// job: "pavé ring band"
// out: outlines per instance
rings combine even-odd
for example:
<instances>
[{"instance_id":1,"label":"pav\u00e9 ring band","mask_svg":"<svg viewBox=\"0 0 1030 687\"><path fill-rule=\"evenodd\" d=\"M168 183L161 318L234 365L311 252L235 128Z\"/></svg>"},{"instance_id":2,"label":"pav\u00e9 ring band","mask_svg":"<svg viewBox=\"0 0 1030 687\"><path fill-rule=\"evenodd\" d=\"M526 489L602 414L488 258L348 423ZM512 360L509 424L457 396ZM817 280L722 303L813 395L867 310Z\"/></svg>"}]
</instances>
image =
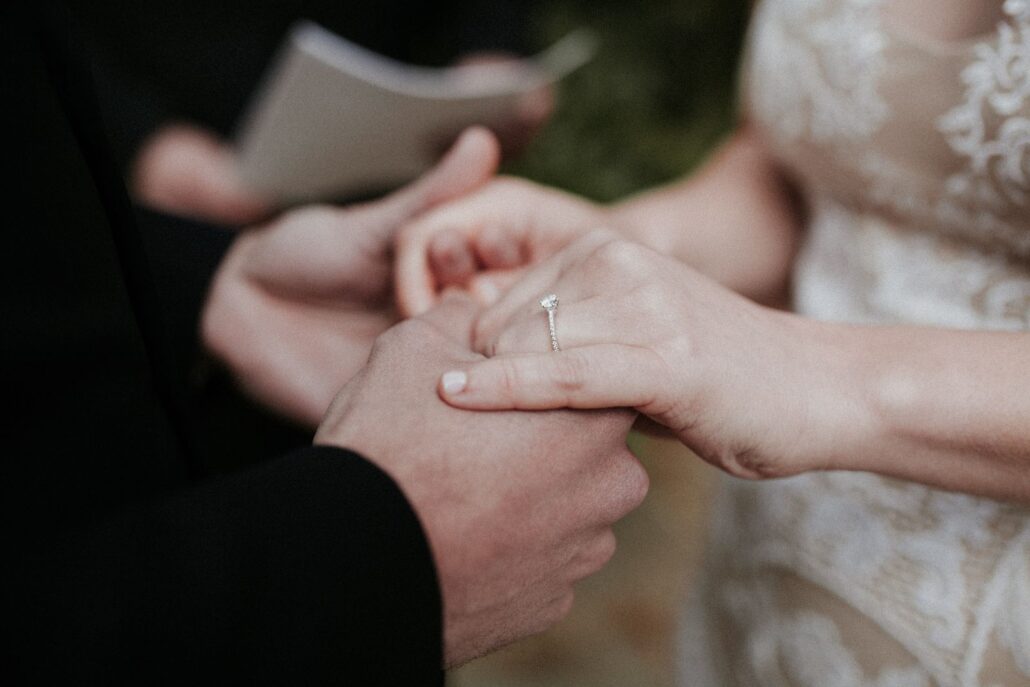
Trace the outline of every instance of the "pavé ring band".
<instances>
[{"instance_id":1,"label":"pav\u00e9 ring band","mask_svg":"<svg viewBox=\"0 0 1030 687\"><path fill-rule=\"evenodd\" d=\"M540 305L547 313L549 334L552 351L557 352L561 350L557 337L556 326L556 314L559 301L557 294L549 294L540 300Z\"/></svg>"}]
</instances>

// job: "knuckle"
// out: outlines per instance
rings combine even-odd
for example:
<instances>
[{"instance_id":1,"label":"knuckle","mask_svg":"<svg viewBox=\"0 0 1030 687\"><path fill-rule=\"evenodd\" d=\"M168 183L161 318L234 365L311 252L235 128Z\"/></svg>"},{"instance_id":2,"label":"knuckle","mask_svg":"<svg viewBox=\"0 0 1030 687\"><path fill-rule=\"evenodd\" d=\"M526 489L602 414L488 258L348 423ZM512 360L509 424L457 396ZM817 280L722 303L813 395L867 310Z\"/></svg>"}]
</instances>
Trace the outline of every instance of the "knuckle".
<instances>
[{"instance_id":1,"label":"knuckle","mask_svg":"<svg viewBox=\"0 0 1030 687\"><path fill-rule=\"evenodd\" d=\"M582 356L571 354L553 358L554 368L551 375L554 386L568 396L572 396L582 391L587 374L587 364Z\"/></svg>"},{"instance_id":2,"label":"knuckle","mask_svg":"<svg viewBox=\"0 0 1030 687\"><path fill-rule=\"evenodd\" d=\"M718 453L714 460L714 464L718 465L731 475L738 478L750 480L758 480L773 479L786 476L790 474L779 461L770 458L756 447L748 447L734 450L725 450Z\"/></svg>"},{"instance_id":3,"label":"knuckle","mask_svg":"<svg viewBox=\"0 0 1030 687\"><path fill-rule=\"evenodd\" d=\"M519 326L510 326L498 337L486 346L488 358L500 354L520 354L540 351L544 339L530 341L528 334L530 328L526 322Z\"/></svg>"},{"instance_id":4,"label":"knuckle","mask_svg":"<svg viewBox=\"0 0 1030 687\"><path fill-rule=\"evenodd\" d=\"M627 500L627 504L630 510L634 509L643 503L649 491L650 485L650 479L646 470L640 462L634 456L631 460L627 461L630 469L626 480Z\"/></svg>"},{"instance_id":5,"label":"knuckle","mask_svg":"<svg viewBox=\"0 0 1030 687\"><path fill-rule=\"evenodd\" d=\"M503 197L509 197L518 198L531 191L532 183L516 177L504 176L496 179L491 186L491 191Z\"/></svg>"},{"instance_id":6,"label":"knuckle","mask_svg":"<svg viewBox=\"0 0 1030 687\"><path fill-rule=\"evenodd\" d=\"M509 396L513 395L522 385L522 374L520 369L512 360L505 360L499 370L499 386L504 393Z\"/></svg>"},{"instance_id":7,"label":"knuckle","mask_svg":"<svg viewBox=\"0 0 1030 687\"><path fill-rule=\"evenodd\" d=\"M617 548L617 541L614 532L610 529L605 529L598 539L594 556L595 570L599 570L605 566L615 555Z\"/></svg>"},{"instance_id":8,"label":"knuckle","mask_svg":"<svg viewBox=\"0 0 1030 687\"><path fill-rule=\"evenodd\" d=\"M661 283L652 281L648 281L632 291L632 298L633 307L638 311L642 310L646 313L652 316L662 316L667 314L668 298L665 290Z\"/></svg>"},{"instance_id":9,"label":"knuckle","mask_svg":"<svg viewBox=\"0 0 1030 687\"><path fill-rule=\"evenodd\" d=\"M432 325L418 318L411 318L400 323L385 331L376 338L372 346L372 355L380 355L402 349L411 346L413 342L417 342L421 345L433 345L440 337L440 332Z\"/></svg>"},{"instance_id":10,"label":"knuckle","mask_svg":"<svg viewBox=\"0 0 1030 687\"><path fill-rule=\"evenodd\" d=\"M551 617L552 623L556 623L566 618L570 613L574 607L575 595L574 591L570 590L558 598L553 604L551 610Z\"/></svg>"},{"instance_id":11,"label":"knuckle","mask_svg":"<svg viewBox=\"0 0 1030 687\"><path fill-rule=\"evenodd\" d=\"M646 497L650 486L649 476L640 462L631 454L627 452L618 462L618 466L613 477L615 484L612 490L613 495L609 517L613 522L624 517L642 504Z\"/></svg>"},{"instance_id":12,"label":"knuckle","mask_svg":"<svg viewBox=\"0 0 1030 687\"><path fill-rule=\"evenodd\" d=\"M603 242L595 248L590 257L591 261L595 263L597 268L617 272L629 272L636 273L640 266L642 247L634 242L616 238Z\"/></svg>"}]
</instances>

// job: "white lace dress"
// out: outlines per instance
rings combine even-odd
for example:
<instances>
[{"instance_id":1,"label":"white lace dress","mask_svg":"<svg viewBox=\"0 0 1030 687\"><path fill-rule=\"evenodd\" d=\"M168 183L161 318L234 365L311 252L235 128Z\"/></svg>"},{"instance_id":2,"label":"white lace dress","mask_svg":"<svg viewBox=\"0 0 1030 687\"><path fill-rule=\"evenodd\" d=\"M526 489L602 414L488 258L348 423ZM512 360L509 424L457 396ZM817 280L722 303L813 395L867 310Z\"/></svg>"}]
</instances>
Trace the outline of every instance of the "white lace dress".
<instances>
[{"instance_id":1,"label":"white lace dress","mask_svg":"<svg viewBox=\"0 0 1030 687\"><path fill-rule=\"evenodd\" d=\"M746 108L805 195L810 213L805 243L795 271L796 308L803 314L820 319L873 323L910 323L958 328L1030 330L1030 0L765 0L757 9L749 41L745 75ZM836 472L761 483L726 480L717 506L707 568L684 617L681 682L692 687L744 685L826 687L1030 686L1030 509L866 474Z\"/></svg>"}]
</instances>

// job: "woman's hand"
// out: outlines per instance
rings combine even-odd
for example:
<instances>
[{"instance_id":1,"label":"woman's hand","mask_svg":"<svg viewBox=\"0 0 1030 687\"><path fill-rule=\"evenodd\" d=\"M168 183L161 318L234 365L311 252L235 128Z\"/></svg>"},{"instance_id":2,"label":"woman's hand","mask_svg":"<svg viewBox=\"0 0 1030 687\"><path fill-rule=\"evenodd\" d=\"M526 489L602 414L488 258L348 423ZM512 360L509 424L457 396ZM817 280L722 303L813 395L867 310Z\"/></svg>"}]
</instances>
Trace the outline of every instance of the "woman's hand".
<instances>
[{"instance_id":1,"label":"woman's hand","mask_svg":"<svg viewBox=\"0 0 1030 687\"><path fill-rule=\"evenodd\" d=\"M605 209L575 196L514 178L499 178L472 194L429 213L404 229L399 235L396 246L395 290L400 312L407 317L417 315L431 309L445 289L455 287L467 290L484 303L492 303L527 267L542 261L590 230L604 224L608 218Z\"/></svg>"},{"instance_id":2,"label":"woman's hand","mask_svg":"<svg viewBox=\"0 0 1030 687\"><path fill-rule=\"evenodd\" d=\"M493 358L443 375L438 391L447 402L466 409L516 409L632 407L669 429L707 461L736 475L753 478L782 476L831 466L835 442L846 438L821 429L865 421L837 390L848 385L850 370L835 353L835 340L816 323L754 304L677 262L608 232L593 232L531 271L497 303L482 314L475 328L475 348ZM538 301L547 293L558 294L557 333L562 352L550 352L546 315Z\"/></svg>"}]
</instances>

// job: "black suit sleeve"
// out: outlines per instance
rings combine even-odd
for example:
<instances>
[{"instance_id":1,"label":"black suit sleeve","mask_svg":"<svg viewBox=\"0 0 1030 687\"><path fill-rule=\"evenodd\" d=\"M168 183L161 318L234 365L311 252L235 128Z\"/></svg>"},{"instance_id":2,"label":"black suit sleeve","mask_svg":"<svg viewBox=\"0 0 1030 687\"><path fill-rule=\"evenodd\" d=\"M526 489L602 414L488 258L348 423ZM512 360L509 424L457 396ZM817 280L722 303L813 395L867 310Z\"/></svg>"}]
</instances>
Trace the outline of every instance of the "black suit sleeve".
<instances>
[{"instance_id":1,"label":"black suit sleeve","mask_svg":"<svg viewBox=\"0 0 1030 687\"><path fill-rule=\"evenodd\" d=\"M186 420L144 250L91 113L88 77L68 48L70 26L64 13L39 13L36 4L0 4L0 51L4 157L0 162L11 182L0 191L11 220L4 227L5 250L0 253L0 307L6 327L0 342L0 368L7 399L0 465L0 538L6 574L0 588L0 616L5 620L4 671L16 684L298 684L417 685L441 682L441 610L432 557L417 518L398 487L369 461L340 449L308 448L278 460L221 477L204 479L194 451L197 441Z\"/></svg>"},{"instance_id":2,"label":"black suit sleeve","mask_svg":"<svg viewBox=\"0 0 1030 687\"><path fill-rule=\"evenodd\" d=\"M96 526L14 562L17 582L8 588L18 602L4 621L17 637L18 673L31 683L42 684L180 681L184 684L213 681L374 685L434 684L440 681L440 609L432 560L416 516L390 478L359 456L335 448L313 447L231 478L222 478L151 504L132 507Z\"/></svg>"}]
</instances>

